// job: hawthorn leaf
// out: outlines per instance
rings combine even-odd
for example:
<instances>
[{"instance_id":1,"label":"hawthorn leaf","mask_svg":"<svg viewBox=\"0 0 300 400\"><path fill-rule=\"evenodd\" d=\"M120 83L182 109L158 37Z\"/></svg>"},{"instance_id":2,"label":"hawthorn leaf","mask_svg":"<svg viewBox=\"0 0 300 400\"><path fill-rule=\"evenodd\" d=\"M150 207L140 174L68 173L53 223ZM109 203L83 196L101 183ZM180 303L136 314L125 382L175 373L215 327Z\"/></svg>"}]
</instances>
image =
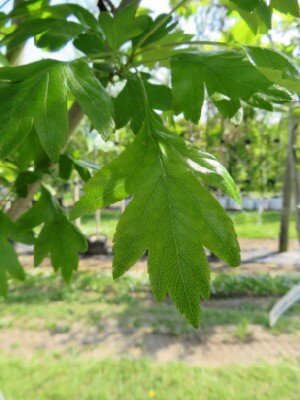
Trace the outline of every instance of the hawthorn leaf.
<instances>
[{"instance_id":1,"label":"hawthorn leaf","mask_svg":"<svg viewBox=\"0 0 300 400\"><path fill-rule=\"evenodd\" d=\"M18 257L13 247L9 241L15 239L16 232L22 241L21 232L17 232L16 227L14 223L7 217L7 215L0 211L0 296L7 296L8 287L7 282L8 278L8 274L13 277L19 280L25 280L25 272L18 259Z\"/></svg>"},{"instance_id":2,"label":"hawthorn leaf","mask_svg":"<svg viewBox=\"0 0 300 400\"><path fill-rule=\"evenodd\" d=\"M68 135L68 121L67 98L67 84L63 66L58 65L52 67L45 73L42 76L37 89L36 94L34 114L34 124L42 145L50 159L55 162L58 162L59 156L62 148L65 146Z\"/></svg>"},{"instance_id":3,"label":"hawthorn leaf","mask_svg":"<svg viewBox=\"0 0 300 400\"><path fill-rule=\"evenodd\" d=\"M270 3L273 8L285 14L291 14L291 15L296 17L300 17L299 7L299 3L298 0L284 0L286 1L278 0L271 0Z\"/></svg>"},{"instance_id":4,"label":"hawthorn leaf","mask_svg":"<svg viewBox=\"0 0 300 400\"><path fill-rule=\"evenodd\" d=\"M99 18L100 25L105 35L109 45L114 49L119 48L123 44L129 40L141 34L145 31L151 20L147 15L141 15L135 18L135 13L136 9L134 5L130 5L119 11L112 17L108 12L101 12Z\"/></svg>"},{"instance_id":5,"label":"hawthorn leaf","mask_svg":"<svg viewBox=\"0 0 300 400\"><path fill-rule=\"evenodd\" d=\"M81 51L86 54L95 54L100 53L105 51L105 43L101 36L99 34L95 34L95 32L91 33L84 33L78 36L73 42L74 46Z\"/></svg>"},{"instance_id":6,"label":"hawthorn leaf","mask_svg":"<svg viewBox=\"0 0 300 400\"><path fill-rule=\"evenodd\" d=\"M62 154L59 159L59 174L60 178L65 180L69 180L72 172L73 164L72 159L68 156L64 154Z\"/></svg>"},{"instance_id":7,"label":"hawthorn leaf","mask_svg":"<svg viewBox=\"0 0 300 400\"><path fill-rule=\"evenodd\" d=\"M69 41L76 37L83 32L84 28L81 24L76 23L72 21L63 20L54 18L36 18L34 19L30 19L17 26L17 28L11 33L7 35L1 40L1 44L6 45L11 49L15 48L21 45L25 42L30 38L39 35L45 34L45 33L54 35L60 38L58 47L55 47L55 50L57 50L65 45ZM45 46L48 45L46 41Z\"/></svg>"},{"instance_id":8,"label":"hawthorn leaf","mask_svg":"<svg viewBox=\"0 0 300 400\"><path fill-rule=\"evenodd\" d=\"M174 60L171 64L172 72L173 94L173 106L175 114L179 114L183 110L185 119L197 124L200 118L201 109L204 101L204 84L202 68L195 64L191 64L187 69L184 62L178 62Z\"/></svg>"},{"instance_id":9,"label":"hawthorn leaf","mask_svg":"<svg viewBox=\"0 0 300 400\"><path fill-rule=\"evenodd\" d=\"M12 246L8 241L1 238L0 241L0 250L1 248L0 262L1 268L6 270L10 275L19 280L24 280L25 278L25 274L24 270L19 261L17 255Z\"/></svg>"},{"instance_id":10,"label":"hawthorn leaf","mask_svg":"<svg viewBox=\"0 0 300 400\"><path fill-rule=\"evenodd\" d=\"M253 11L260 3L261 0L231 0L231 2L235 4L242 9L249 12Z\"/></svg>"},{"instance_id":11,"label":"hawthorn leaf","mask_svg":"<svg viewBox=\"0 0 300 400\"><path fill-rule=\"evenodd\" d=\"M155 31L145 40L144 40L141 47L145 47L155 43L156 44L160 42L163 38L167 37L174 28L178 25L178 21L173 20L172 16L169 16L166 20L167 14L160 14L156 19L152 20L152 18L148 17L149 21L148 23L147 30L143 33L147 35L149 31L150 32ZM139 36L133 40L133 47L137 44L142 37L143 36ZM161 26L157 29L157 25Z\"/></svg>"},{"instance_id":12,"label":"hawthorn leaf","mask_svg":"<svg viewBox=\"0 0 300 400\"><path fill-rule=\"evenodd\" d=\"M16 82L23 81L29 78L33 78L49 68L60 63L56 60L50 59L42 60L20 66L8 67L4 67L0 68L0 79L6 81L11 81Z\"/></svg>"},{"instance_id":13,"label":"hawthorn leaf","mask_svg":"<svg viewBox=\"0 0 300 400\"><path fill-rule=\"evenodd\" d=\"M276 84L286 88L291 91L298 92L300 91L300 71L298 67L285 55L279 52L272 49L265 48L252 46L244 46L245 49L250 60L259 70L263 74L271 81Z\"/></svg>"},{"instance_id":14,"label":"hawthorn leaf","mask_svg":"<svg viewBox=\"0 0 300 400\"><path fill-rule=\"evenodd\" d=\"M33 125L34 126L43 148L52 161L57 162L61 151L65 145L68 135L68 120L67 97L69 88L83 110L105 140L114 129L114 110L112 100L95 76L87 63L80 61L65 63L53 60L44 60L20 67L6 67L0 68L0 104L1 108L0 125L0 157L4 158L19 147L27 137Z\"/></svg>"},{"instance_id":15,"label":"hawthorn leaf","mask_svg":"<svg viewBox=\"0 0 300 400\"><path fill-rule=\"evenodd\" d=\"M201 168L200 153L196 155L182 139L169 134L152 115L146 121L131 145L116 159L98 172L84 187L85 194L75 205L71 215L75 218L133 194L133 198L120 218L114 238L114 246L113 274L116 279L125 272L148 250L148 263L151 286L157 299L162 300L168 293L182 314L196 327L199 323L200 314L199 301L209 296L209 271L203 247L208 249L231 265L236 266L240 263L239 249L232 221L217 201L203 186L205 168ZM214 167L214 174L223 173L220 169ZM204 165L210 157L205 155ZM192 154L190 159L187 155L190 149Z\"/></svg>"},{"instance_id":16,"label":"hawthorn leaf","mask_svg":"<svg viewBox=\"0 0 300 400\"><path fill-rule=\"evenodd\" d=\"M89 163L85 163L75 159L65 154L60 156L59 163L59 175L62 179L67 180L69 179L71 175L72 169L74 167L83 181L86 181L91 178L91 174L89 169L91 165ZM93 167L95 167L94 164Z\"/></svg>"},{"instance_id":17,"label":"hawthorn leaf","mask_svg":"<svg viewBox=\"0 0 300 400\"><path fill-rule=\"evenodd\" d=\"M44 224L34 244L34 264L36 268L42 262L44 258L50 254L52 265L56 271L61 270L64 279L69 282L72 276L73 271L77 270L78 264L78 252L84 252L87 248L87 243L85 238L75 225L70 221L64 211L46 188L42 187L42 191L40 199L25 213L16 221L16 225L17 229L27 231L42 224Z\"/></svg>"},{"instance_id":18,"label":"hawthorn leaf","mask_svg":"<svg viewBox=\"0 0 300 400\"><path fill-rule=\"evenodd\" d=\"M267 28L267 29L271 29L272 27L272 7L264 2L262 1L260 1L260 3L256 8L255 10L256 12Z\"/></svg>"},{"instance_id":19,"label":"hawthorn leaf","mask_svg":"<svg viewBox=\"0 0 300 400\"><path fill-rule=\"evenodd\" d=\"M114 110L113 103L110 97L99 81L95 76L89 66L85 62L77 61L69 64L65 69L68 86L70 90L87 116L88 116L94 127L100 134L103 139L107 140L108 136L114 131Z\"/></svg>"},{"instance_id":20,"label":"hawthorn leaf","mask_svg":"<svg viewBox=\"0 0 300 400\"><path fill-rule=\"evenodd\" d=\"M126 84L122 90L114 100L115 110L115 116L116 128L118 129L125 126L130 122L130 126L135 133L139 131L145 119L146 114L143 101L143 95L139 84L135 76L132 75L128 77ZM143 79L145 88L150 106L155 110L166 111L171 109L172 101L172 94L170 88L164 85L153 84L153 83L147 81L148 76L143 74Z\"/></svg>"},{"instance_id":21,"label":"hawthorn leaf","mask_svg":"<svg viewBox=\"0 0 300 400\"><path fill-rule=\"evenodd\" d=\"M70 4L65 3L65 4L50 5L48 8L49 13L55 18L66 19L71 15L76 17L77 20L87 29L91 29L95 31L101 31L100 25L95 16L91 13L85 8L77 4L68 3Z\"/></svg>"},{"instance_id":22,"label":"hawthorn leaf","mask_svg":"<svg viewBox=\"0 0 300 400\"><path fill-rule=\"evenodd\" d=\"M78 252L84 252L87 248L87 244L84 237L74 224L69 221L65 215L61 214L53 219L45 223L35 243L34 254L34 264L36 268L49 253L50 255L53 268L57 271L61 268L62 275L66 282L70 282L74 271L76 271L78 267Z\"/></svg>"},{"instance_id":23,"label":"hawthorn leaf","mask_svg":"<svg viewBox=\"0 0 300 400\"><path fill-rule=\"evenodd\" d=\"M0 105L1 109L0 122L0 158L5 158L23 143L31 130L33 123L34 97L33 93L35 89L36 80L35 78L31 78L26 81L17 83L12 86L6 86L0 87Z\"/></svg>"},{"instance_id":24,"label":"hawthorn leaf","mask_svg":"<svg viewBox=\"0 0 300 400\"><path fill-rule=\"evenodd\" d=\"M32 162L34 162L35 168L40 170L44 170L50 167L51 161L45 152L37 135L34 129L32 129L28 136L27 136L25 140L16 150L10 157L16 165L20 170L25 171L31 166Z\"/></svg>"},{"instance_id":25,"label":"hawthorn leaf","mask_svg":"<svg viewBox=\"0 0 300 400\"><path fill-rule=\"evenodd\" d=\"M221 51L219 52L199 52L179 54L171 58L171 67L173 98L173 107L176 114L183 112L186 118L195 123L199 122L200 112L203 102L203 86L204 84L211 99L224 117L231 118L236 118L243 102L257 107L264 106L263 102L254 101L260 94L265 101L271 104L272 102L282 104L291 100L291 96L285 90L274 87L273 83L268 79L248 60L243 52L231 51ZM182 96L182 91L184 91L185 96Z\"/></svg>"},{"instance_id":26,"label":"hawthorn leaf","mask_svg":"<svg viewBox=\"0 0 300 400\"><path fill-rule=\"evenodd\" d=\"M193 145L189 142L177 136L165 134L165 139L161 138L166 157L182 167L184 166L188 170L192 169L194 174L201 180L202 184L208 188L212 187L220 189L229 196L234 199L237 203L241 204L241 198L233 179L230 175L226 168L219 163L214 156L205 151L204 151Z\"/></svg>"}]
</instances>

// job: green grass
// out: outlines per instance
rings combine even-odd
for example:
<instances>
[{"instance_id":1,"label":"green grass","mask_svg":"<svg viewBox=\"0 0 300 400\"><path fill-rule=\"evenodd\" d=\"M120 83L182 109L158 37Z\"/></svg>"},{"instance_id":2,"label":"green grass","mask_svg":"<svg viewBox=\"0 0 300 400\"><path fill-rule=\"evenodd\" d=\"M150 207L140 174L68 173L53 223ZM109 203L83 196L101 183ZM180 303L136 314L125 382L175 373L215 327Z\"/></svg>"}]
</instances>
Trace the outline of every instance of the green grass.
<instances>
[{"instance_id":1,"label":"green grass","mask_svg":"<svg viewBox=\"0 0 300 400\"><path fill-rule=\"evenodd\" d=\"M300 388L300 361L283 360L274 365L262 364L246 367L236 365L219 368L209 368L191 367L181 363L158 364L145 359L135 360L98 360L88 357L84 347L69 347L54 353L47 349L35 350L31 359L17 357L17 345L11 354L0 353L0 389L7 400L95 400L145 400L149 399L168 400L298 400ZM179 314L170 301L155 303L150 292L147 274L134 275L130 274L114 282L106 271L80 271L70 286L65 285L59 275L35 269L24 283L14 282L8 298L0 302L0 329L46 330L54 335L71 331L74 323L84 329L92 326L104 334L109 321L114 320L114 329L128 331L143 328L140 332L141 341L150 332L179 336L196 332ZM203 306L201 329L209 332L219 326L227 327L236 341L247 341L252 336L253 325L259 325L268 330L268 312L274 299L249 297L252 293L258 296L282 292L299 280L296 276L261 277L217 274L211 279L216 296L228 299L221 301L210 301ZM299 303L280 319L278 325L270 331L274 334L300 332L300 306ZM227 298L242 293L246 296L236 301Z\"/></svg>"},{"instance_id":2,"label":"green grass","mask_svg":"<svg viewBox=\"0 0 300 400\"><path fill-rule=\"evenodd\" d=\"M238 237L245 238L262 238L260 239L274 238L274 239L278 238L280 225L280 213L276 211L266 211L261 214L261 219L257 211L251 212L238 212L230 213L234 221ZM290 238L296 238L297 236L294 215L291 219L290 228Z\"/></svg>"},{"instance_id":3,"label":"green grass","mask_svg":"<svg viewBox=\"0 0 300 400\"><path fill-rule=\"evenodd\" d=\"M102 234L106 235L110 239L112 239L114 233L119 219L121 215L121 211L117 210L103 209L101 212L101 226L100 230ZM90 235L95 234L96 227L94 217L93 215L89 215L82 218L82 228L84 233Z\"/></svg>"},{"instance_id":4,"label":"green grass","mask_svg":"<svg viewBox=\"0 0 300 400\"><path fill-rule=\"evenodd\" d=\"M135 275L129 274L115 281L107 271L82 271L78 273L70 286L66 286L60 277L52 273L33 271L25 283L13 283L8 299L0 302L0 329L11 328L38 330L47 330L53 333L68 332L74 323L79 322L84 326L94 326L98 329L104 329L109 319L113 318L117 323L117 327L127 329L148 328L157 333L163 332L178 335L193 332L193 328L187 323L169 301L158 303L154 301L149 286L147 274ZM217 303L209 302L203 306L201 324L201 328L208 330L220 325L233 325L243 332L243 325L256 324L268 328L268 312L274 300L273 298L258 303L254 301L253 296L277 296L286 293L290 287L299 282L299 276L283 276L271 277L263 275L259 276L219 274L212 277L213 298L227 298L239 296L244 296L238 303L238 307L224 304L221 308ZM294 307L280 319L273 332L300 332L300 304Z\"/></svg>"},{"instance_id":5,"label":"green grass","mask_svg":"<svg viewBox=\"0 0 300 400\"><path fill-rule=\"evenodd\" d=\"M242 211L244 212L233 212L231 215L235 223L237 233L240 238L277 238L278 236L280 224L280 213L276 211L264 211L261 217L259 215L257 211L249 212ZM105 210L107 209L101 211L101 233L105 234L110 239L112 239L119 218L122 213L118 210ZM92 215L87 217L83 218L83 230L85 233L90 235L95 233L95 223ZM297 237L295 225L295 218L292 216L290 227L290 238L295 238Z\"/></svg>"},{"instance_id":6,"label":"green grass","mask_svg":"<svg viewBox=\"0 0 300 400\"><path fill-rule=\"evenodd\" d=\"M300 363L284 361L273 365L262 364L249 367L233 366L221 368L210 368L190 367L180 363L176 363L161 365L144 360L134 361L125 360L117 361L108 360L98 361L72 357L62 357L58 354L26 361L0 356L0 386L6 400L30 400L34 399L45 400L145 400L150 399L165 400L169 399L176 400L287 400L298 400L300 389Z\"/></svg>"}]
</instances>

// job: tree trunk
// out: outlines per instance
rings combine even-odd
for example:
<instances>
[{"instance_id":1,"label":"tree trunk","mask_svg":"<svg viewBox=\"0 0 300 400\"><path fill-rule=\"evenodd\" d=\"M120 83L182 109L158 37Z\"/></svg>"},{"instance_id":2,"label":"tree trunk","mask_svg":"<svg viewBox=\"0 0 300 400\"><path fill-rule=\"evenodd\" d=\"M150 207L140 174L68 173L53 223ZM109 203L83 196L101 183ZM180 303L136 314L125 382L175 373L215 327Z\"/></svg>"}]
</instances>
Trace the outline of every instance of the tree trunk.
<instances>
[{"instance_id":1,"label":"tree trunk","mask_svg":"<svg viewBox=\"0 0 300 400\"><path fill-rule=\"evenodd\" d=\"M73 202L75 203L79 200L80 196L80 182L78 178L76 177L73 182ZM75 223L78 228L81 228L81 218L79 218L75 220Z\"/></svg>"},{"instance_id":2,"label":"tree trunk","mask_svg":"<svg viewBox=\"0 0 300 400\"><path fill-rule=\"evenodd\" d=\"M293 151L294 161L293 177L294 183L295 205L295 209L296 227L299 244L300 244L300 174L299 161L300 161L297 156L297 152ZM299 129L297 129L296 128L295 146L293 150L297 149L297 140L299 132ZM298 126L297 128L299 127L299 120L298 122Z\"/></svg>"},{"instance_id":3,"label":"tree trunk","mask_svg":"<svg viewBox=\"0 0 300 400\"><path fill-rule=\"evenodd\" d=\"M289 230L290 215L291 209L291 204L293 188L293 181L294 159L294 148L296 141L298 123L292 114L292 109L290 113L289 132L289 137L287 150L286 167L284 180L283 195L283 203L281 215L281 222L279 242L279 252L284 252L288 250Z\"/></svg>"},{"instance_id":4,"label":"tree trunk","mask_svg":"<svg viewBox=\"0 0 300 400\"><path fill-rule=\"evenodd\" d=\"M294 175L295 195L295 211L296 223L296 227L299 244L300 244L300 171L295 165L294 171Z\"/></svg>"}]
</instances>

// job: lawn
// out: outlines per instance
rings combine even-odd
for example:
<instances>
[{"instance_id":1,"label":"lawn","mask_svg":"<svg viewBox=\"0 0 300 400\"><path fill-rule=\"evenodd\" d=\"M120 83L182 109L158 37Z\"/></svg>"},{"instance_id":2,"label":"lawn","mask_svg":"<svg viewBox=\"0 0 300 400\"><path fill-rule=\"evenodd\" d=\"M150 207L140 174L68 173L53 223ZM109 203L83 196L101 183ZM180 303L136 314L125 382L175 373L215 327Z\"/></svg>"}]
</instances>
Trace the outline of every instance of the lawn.
<instances>
[{"instance_id":1,"label":"lawn","mask_svg":"<svg viewBox=\"0 0 300 400\"><path fill-rule=\"evenodd\" d=\"M246 211L230 213L234 221L238 237L245 238L262 238L260 239L274 238L274 239L278 238L280 226L280 213L276 211L264 211L260 217L257 211L246 212ZM290 228L290 238L297 238L296 229L295 219L294 215L291 219Z\"/></svg>"},{"instance_id":2,"label":"lawn","mask_svg":"<svg viewBox=\"0 0 300 400\"><path fill-rule=\"evenodd\" d=\"M243 238L278 238L280 223L280 213L276 211L266 211L261 215L256 211L242 211L240 212L234 212L230 213L234 221L238 237ZM108 210L106 209L101 211L101 232L106 235L110 239L112 239L118 220L121 214L120 210ZM95 223L92 215L83 219L83 229L86 234L95 234ZM293 216L290 226L290 238L296 238L295 218Z\"/></svg>"},{"instance_id":3,"label":"lawn","mask_svg":"<svg viewBox=\"0 0 300 400\"><path fill-rule=\"evenodd\" d=\"M119 332L135 332L139 329L179 341L185 335L192 335L196 332L179 314L170 302L157 303L153 301L146 273L130 274L114 282L107 271L79 271L70 286L65 285L59 275L45 271L31 271L24 283L13 282L8 299L0 301L0 349L2 329L13 335L18 331L19 343L12 348L12 353L0 352L0 388L6 400L120 400L145 400L150 399L171 400L298 400L300 388L300 360L283 360L272 364L262 363L249 366L234 365L215 368L194 367L183 363L157 363L144 357L137 360L121 358L122 360L89 358L86 345L75 346L67 343L59 351L46 346L34 350L30 357L18 355L19 347L23 345L24 332L30 331L30 338L37 331L48 331L52 338L71 333L75 323L88 333L90 328L105 335L111 321L115 321L114 328ZM263 296L277 296L299 281L299 276L258 276L215 273L212 277L213 300L203 306L201 330L209 335L216 328L221 326L228 330L234 340L242 344L247 342L256 326L269 331L276 338L279 333L293 334L300 332L300 305L295 305L281 319L275 329L268 328L268 311L276 298ZM238 303L234 302L235 296L240 296Z\"/></svg>"},{"instance_id":4,"label":"lawn","mask_svg":"<svg viewBox=\"0 0 300 400\"><path fill-rule=\"evenodd\" d=\"M47 330L54 334L71 330L72 325L79 322L84 326L93 326L100 330L104 330L109 320L114 319L120 329L131 329L145 328L158 333L164 332L174 336L194 332L193 328L188 324L169 301L158 303L153 299L149 286L147 274L129 274L115 281L111 278L111 274L105 271L79 271L70 286L66 286L59 275L45 271L36 271L30 271L26 283L13 282L10 286L11 290L7 299L0 301L0 329L12 329ZM224 299L220 308L217 301L204 304L202 311L201 328L206 331L218 326L232 326L242 340L248 333L248 326L255 324L268 329L268 312L277 297L285 293L294 285L299 282L299 275L281 275L272 277L267 275L239 275L222 273L211 275L212 299ZM292 332L300 332L300 305L296 303L279 321L271 331L275 333ZM230 299L240 297L238 307L232 305ZM258 303L254 301L255 298L266 299Z\"/></svg>"},{"instance_id":5,"label":"lawn","mask_svg":"<svg viewBox=\"0 0 300 400\"><path fill-rule=\"evenodd\" d=\"M94 361L56 354L45 358L37 358L30 361L19 360L0 357L0 387L6 400L30 400L34 399L53 400L144 400L148 399L167 400L221 400L298 400L300 389L300 363L287 361L272 365L262 364L249 367L233 366L229 368L208 368L190 367L180 363L174 363L162 365L151 363L145 360L133 361L126 360L118 361L109 360L99 361Z\"/></svg>"}]
</instances>

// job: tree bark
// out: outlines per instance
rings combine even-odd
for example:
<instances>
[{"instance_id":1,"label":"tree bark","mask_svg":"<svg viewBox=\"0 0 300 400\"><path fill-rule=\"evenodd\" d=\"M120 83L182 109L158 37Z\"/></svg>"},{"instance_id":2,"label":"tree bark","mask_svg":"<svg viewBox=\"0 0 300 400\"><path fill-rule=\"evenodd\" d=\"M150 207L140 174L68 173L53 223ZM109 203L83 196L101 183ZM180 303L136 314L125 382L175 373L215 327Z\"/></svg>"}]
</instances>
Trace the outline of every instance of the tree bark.
<instances>
[{"instance_id":1,"label":"tree bark","mask_svg":"<svg viewBox=\"0 0 300 400\"><path fill-rule=\"evenodd\" d=\"M295 167L294 171L294 175L295 195L295 208L296 226L297 234L299 245L300 243L300 171L299 169Z\"/></svg>"},{"instance_id":2,"label":"tree bark","mask_svg":"<svg viewBox=\"0 0 300 400\"><path fill-rule=\"evenodd\" d=\"M7 215L14 221L18 219L24 212L32 201L35 193L40 187L40 180L28 185L28 193L26 197L25 198L21 198L19 197L14 200L11 205L8 211L7 210Z\"/></svg>"},{"instance_id":3,"label":"tree bark","mask_svg":"<svg viewBox=\"0 0 300 400\"><path fill-rule=\"evenodd\" d=\"M294 192L295 198L295 212L296 226L298 241L300 245L300 169L298 166L300 161L297 157L297 153L296 151L298 141L297 140L299 132L299 119L298 122L295 135L295 147L293 149L294 162L293 169Z\"/></svg>"},{"instance_id":4,"label":"tree bark","mask_svg":"<svg viewBox=\"0 0 300 400\"><path fill-rule=\"evenodd\" d=\"M289 230L290 216L291 208L291 204L293 189L293 181L294 159L294 148L296 141L298 123L290 111L289 133L289 137L287 150L286 167L284 180L283 193L283 203L281 215L281 221L279 241L279 252L284 252L288 250Z\"/></svg>"}]
</instances>

